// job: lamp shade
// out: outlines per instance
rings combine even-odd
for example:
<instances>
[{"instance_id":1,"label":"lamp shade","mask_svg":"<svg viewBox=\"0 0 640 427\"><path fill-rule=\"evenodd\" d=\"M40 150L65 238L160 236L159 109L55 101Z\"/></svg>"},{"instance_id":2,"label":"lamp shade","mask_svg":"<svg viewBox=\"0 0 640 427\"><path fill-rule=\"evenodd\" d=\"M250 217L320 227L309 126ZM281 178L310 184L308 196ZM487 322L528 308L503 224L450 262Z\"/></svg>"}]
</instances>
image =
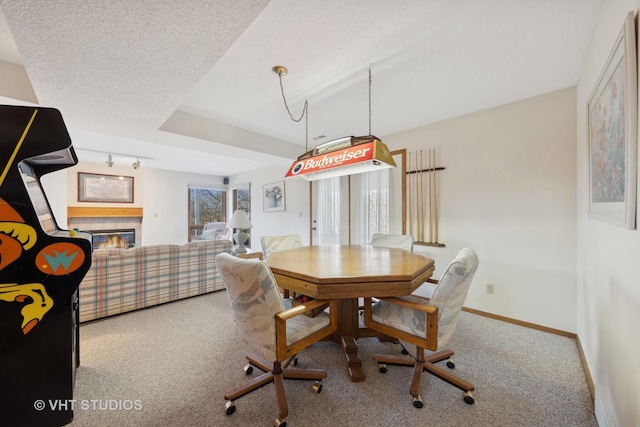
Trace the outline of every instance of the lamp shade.
<instances>
[{"instance_id":1,"label":"lamp shade","mask_svg":"<svg viewBox=\"0 0 640 427\"><path fill-rule=\"evenodd\" d=\"M387 168L396 167L395 163L386 145L376 137L370 135L362 137L348 137L337 139L321 145L299 157L292 165L285 177L290 178L301 178L309 181L337 176L348 175Z\"/></svg>"},{"instance_id":2,"label":"lamp shade","mask_svg":"<svg viewBox=\"0 0 640 427\"><path fill-rule=\"evenodd\" d=\"M236 210L233 214L230 220L227 225L229 228L246 229L252 228L251 222L246 212L242 210Z\"/></svg>"}]
</instances>

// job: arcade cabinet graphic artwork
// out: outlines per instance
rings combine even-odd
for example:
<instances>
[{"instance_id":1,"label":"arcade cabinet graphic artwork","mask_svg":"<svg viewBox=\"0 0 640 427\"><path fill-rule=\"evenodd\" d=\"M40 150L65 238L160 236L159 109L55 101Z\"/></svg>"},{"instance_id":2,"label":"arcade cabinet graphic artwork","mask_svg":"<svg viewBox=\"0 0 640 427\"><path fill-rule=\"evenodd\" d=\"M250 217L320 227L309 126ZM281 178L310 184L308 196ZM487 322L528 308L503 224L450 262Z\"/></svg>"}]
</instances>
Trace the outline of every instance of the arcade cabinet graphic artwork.
<instances>
[{"instance_id":1,"label":"arcade cabinet graphic artwork","mask_svg":"<svg viewBox=\"0 0 640 427\"><path fill-rule=\"evenodd\" d=\"M47 108L10 106L0 105L0 426L63 426L73 419L73 395L75 371L79 365L78 342L79 333L77 312L78 306L77 288L91 265L92 240L90 233L62 231L58 227L40 182L41 175L75 165L78 161L59 110Z\"/></svg>"}]
</instances>

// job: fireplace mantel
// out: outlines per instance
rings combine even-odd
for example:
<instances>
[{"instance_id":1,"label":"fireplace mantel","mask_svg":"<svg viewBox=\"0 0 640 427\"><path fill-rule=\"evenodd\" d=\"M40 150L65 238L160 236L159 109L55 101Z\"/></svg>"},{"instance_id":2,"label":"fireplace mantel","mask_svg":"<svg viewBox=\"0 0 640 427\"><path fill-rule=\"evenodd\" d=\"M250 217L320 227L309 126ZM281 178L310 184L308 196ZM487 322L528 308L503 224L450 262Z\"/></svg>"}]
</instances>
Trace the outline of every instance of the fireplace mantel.
<instances>
[{"instance_id":1,"label":"fireplace mantel","mask_svg":"<svg viewBox=\"0 0 640 427\"><path fill-rule=\"evenodd\" d=\"M68 216L67 221L67 225L69 229L77 228L83 231L102 233L106 231L120 232L131 229L134 233L135 244L140 245L141 243L142 231L143 207L101 207L67 206L67 212Z\"/></svg>"},{"instance_id":2,"label":"fireplace mantel","mask_svg":"<svg viewBox=\"0 0 640 427\"><path fill-rule=\"evenodd\" d=\"M67 218L92 218L101 217L105 218L108 217L136 217L143 218L143 207L87 207L69 206L67 209Z\"/></svg>"}]
</instances>

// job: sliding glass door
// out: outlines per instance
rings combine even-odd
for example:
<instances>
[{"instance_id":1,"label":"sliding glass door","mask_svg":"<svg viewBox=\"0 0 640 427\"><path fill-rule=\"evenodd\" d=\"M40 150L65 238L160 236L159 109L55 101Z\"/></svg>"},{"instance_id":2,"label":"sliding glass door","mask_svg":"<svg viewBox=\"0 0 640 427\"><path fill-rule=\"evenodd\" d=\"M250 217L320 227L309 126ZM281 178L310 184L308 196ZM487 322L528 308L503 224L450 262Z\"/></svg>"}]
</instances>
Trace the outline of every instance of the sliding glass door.
<instances>
[{"instance_id":1,"label":"sliding glass door","mask_svg":"<svg viewBox=\"0 0 640 427\"><path fill-rule=\"evenodd\" d=\"M404 209L405 201L404 188L405 174L404 149L393 154L398 167L348 176L331 178L313 181L311 189L312 193L311 201L312 205L311 244L316 245L359 244L368 244L374 233L405 234Z\"/></svg>"}]
</instances>

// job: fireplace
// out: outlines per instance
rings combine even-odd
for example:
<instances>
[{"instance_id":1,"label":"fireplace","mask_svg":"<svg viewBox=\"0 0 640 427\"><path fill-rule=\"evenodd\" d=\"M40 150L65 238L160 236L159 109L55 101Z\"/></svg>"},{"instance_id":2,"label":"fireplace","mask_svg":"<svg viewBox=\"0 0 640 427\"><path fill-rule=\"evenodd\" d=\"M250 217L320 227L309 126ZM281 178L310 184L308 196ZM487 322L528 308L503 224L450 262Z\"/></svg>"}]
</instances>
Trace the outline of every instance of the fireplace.
<instances>
[{"instance_id":1,"label":"fireplace","mask_svg":"<svg viewBox=\"0 0 640 427\"><path fill-rule=\"evenodd\" d=\"M68 207L68 229L72 229L77 228L82 231L90 232L93 236L93 245L94 249L112 248L120 247L127 248L134 246L141 246L142 226L142 208L98 208Z\"/></svg>"},{"instance_id":2,"label":"fireplace","mask_svg":"<svg viewBox=\"0 0 640 427\"><path fill-rule=\"evenodd\" d=\"M93 237L93 248L96 249L125 248L131 247L135 245L135 229L111 229L107 230L94 230L90 232Z\"/></svg>"}]
</instances>

